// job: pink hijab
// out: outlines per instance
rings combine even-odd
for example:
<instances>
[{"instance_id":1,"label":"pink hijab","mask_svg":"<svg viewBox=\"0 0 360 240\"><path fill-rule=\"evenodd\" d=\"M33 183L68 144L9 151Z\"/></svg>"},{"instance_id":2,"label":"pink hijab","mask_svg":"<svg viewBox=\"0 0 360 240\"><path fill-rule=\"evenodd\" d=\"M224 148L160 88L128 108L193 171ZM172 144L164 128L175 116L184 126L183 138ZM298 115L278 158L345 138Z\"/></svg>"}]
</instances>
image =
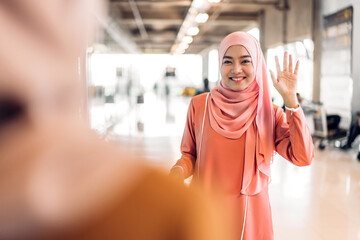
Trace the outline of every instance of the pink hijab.
<instances>
[{"instance_id":1,"label":"pink hijab","mask_svg":"<svg viewBox=\"0 0 360 240\"><path fill-rule=\"evenodd\" d=\"M221 42L219 48L219 63L221 68L224 55L230 46L237 45L242 45L249 53L252 59L255 75L254 81L245 89L241 91L233 91L221 80L220 85L212 89L209 98L209 114L211 127L218 133L227 138L238 139L245 133L245 157L243 180L241 194L252 195L259 193L267 184L270 178L270 162L272 158L274 149L274 112L271 100L266 68L264 57L259 43L254 37L247 33L243 32L235 32L226 36Z\"/></svg>"}]
</instances>

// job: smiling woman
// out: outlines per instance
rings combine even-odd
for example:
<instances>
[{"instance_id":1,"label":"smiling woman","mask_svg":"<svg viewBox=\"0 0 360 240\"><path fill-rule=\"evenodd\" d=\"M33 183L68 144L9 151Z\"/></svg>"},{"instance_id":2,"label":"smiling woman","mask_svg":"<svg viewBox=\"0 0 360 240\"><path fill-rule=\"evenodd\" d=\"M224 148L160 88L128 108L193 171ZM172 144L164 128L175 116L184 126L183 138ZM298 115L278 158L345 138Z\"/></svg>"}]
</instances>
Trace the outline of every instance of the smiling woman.
<instances>
[{"instance_id":1,"label":"smiling woman","mask_svg":"<svg viewBox=\"0 0 360 240\"><path fill-rule=\"evenodd\" d=\"M285 117L281 108L272 104L264 59L259 42L250 34L242 32L234 32L225 37L221 42L219 48L219 58L221 77L220 84L207 93L196 96L192 99L188 110L187 121L181 145L182 156L169 173L183 180L193 175L192 184L199 185L206 191L218 193L224 200L224 211L230 213L231 226L236 239L244 239L251 240L258 239L269 240L273 239L272 219L268 193L268 185L270 181L270 165L275 151L292 163L299 166L305 166L311 163L314 152L311 136L302 111L296 100L296 87L298 62L293 72L291 55L284 54L284 63L282 71L276 57L277 77L271 72L273 84L283 98L287 108Z\"/></svg>"}]
</instances>

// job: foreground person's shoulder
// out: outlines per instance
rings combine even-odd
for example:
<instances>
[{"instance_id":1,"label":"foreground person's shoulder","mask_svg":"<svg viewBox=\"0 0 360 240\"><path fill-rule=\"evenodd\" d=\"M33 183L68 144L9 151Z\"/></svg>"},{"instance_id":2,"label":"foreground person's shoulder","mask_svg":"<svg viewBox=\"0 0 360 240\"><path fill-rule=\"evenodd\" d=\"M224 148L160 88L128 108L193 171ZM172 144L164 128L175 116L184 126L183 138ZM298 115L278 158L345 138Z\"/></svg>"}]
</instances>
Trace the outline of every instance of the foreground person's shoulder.
<instances>
[{"instance_id":1,"label":"foreground person's shoulder","mask_svg":"<svg viewBox=\"0 0 360 240\"><path fill-rule=\"evenodd\" d=\"M148 168L144 168L138 178L126 194L123 194L113 206L107 210L106 214L100 219L94 222L93 232L89 235L93 239L100 237L107 236L111 238L115 237L118 239L140 239L159 240L163 239L208 240L223 239L226 233L219 222L222 218L208 199L195 189L187 187L164 174L160 171Z\"/></svg>"}]
</instances>

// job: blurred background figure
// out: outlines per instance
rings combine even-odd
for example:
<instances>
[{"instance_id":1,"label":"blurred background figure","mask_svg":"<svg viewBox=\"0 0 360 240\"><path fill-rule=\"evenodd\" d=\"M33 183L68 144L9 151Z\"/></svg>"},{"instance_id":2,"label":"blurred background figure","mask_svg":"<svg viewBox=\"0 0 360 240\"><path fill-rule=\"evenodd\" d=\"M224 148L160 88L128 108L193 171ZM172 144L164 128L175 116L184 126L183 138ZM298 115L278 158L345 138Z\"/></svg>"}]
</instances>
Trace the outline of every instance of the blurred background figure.
<instances>
[{"instance_id":1,"label":"blurred background figure","mask_svg":"<svg viewBox=\"0 0 360 240\"><path fill-rule=\"evenodd\" d=\"M301 106L302 103L302 98L300 94L300 93L297 92L296 95L298 102Z\"/></svg>"},{"instance_id":2,"label":"blurred background figure","mask_svg":"<svg viewBox=\"0 0 360 240\"><path fill-rule=\"evenodd\" d=\"M194 95L198 95L202 93L209 92L210 90L209 86L209 82L208 78L204 78L203 81L203 89L200 89L196 90L196 94Z\"/></svg>"},{"instance_id":3,"label":"blurred background figure","mask_svg":"<svg viewBox=\"0 0 360 240\"><path fill-rule=\"evenodd\" d=\"M360 112L357 112L356 115L356 121L355 121L351 124L347 138L346 143L345 145L341 146L341 149L346 150L352 148L352 145L355 140L360 133ZM360 153L359 151L357 158L359 161L360 159Z\"/></svg>"},{"instance_id":4,"label":"blurred background figure","mask_svg":"<svg viewBox=\"0 0 360 240\"><path fill-rule=\"evenodd\" d=\"M60 0L49 1L35 0L2 0L0 4L0 28L3 32L0 43L0 227L0 239L189 239L199 240L227 239L215 210L193 190L187 189L161 173L147 167L130 147L125 144L108 143L101 140L89 127L83 116L86 94L82 72L82 58L87 44L91 39L96 20L95 16L100 17L103 7L100 1L92 0L76 0L72 1Z\"/></svg>"}]
</instances>

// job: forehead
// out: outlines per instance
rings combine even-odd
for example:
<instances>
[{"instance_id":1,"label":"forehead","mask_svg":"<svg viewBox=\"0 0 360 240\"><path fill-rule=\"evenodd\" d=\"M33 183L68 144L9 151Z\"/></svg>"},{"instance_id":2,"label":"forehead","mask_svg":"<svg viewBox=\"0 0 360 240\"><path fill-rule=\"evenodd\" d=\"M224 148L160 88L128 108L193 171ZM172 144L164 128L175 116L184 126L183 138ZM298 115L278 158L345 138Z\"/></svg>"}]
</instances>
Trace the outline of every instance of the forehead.
<instances>
[{"instance_id":1,"label":"forehead","mask_svg":"<svg viewBox=\"0 0 360 240\"><path fill-rule=\"evenodd\" d=\"M250 56L250 54L244 46L240 45L233 45L229 47L225 53L224 56L227 56L234 57L248 55Z\"/></svg>"}]
</instances>

